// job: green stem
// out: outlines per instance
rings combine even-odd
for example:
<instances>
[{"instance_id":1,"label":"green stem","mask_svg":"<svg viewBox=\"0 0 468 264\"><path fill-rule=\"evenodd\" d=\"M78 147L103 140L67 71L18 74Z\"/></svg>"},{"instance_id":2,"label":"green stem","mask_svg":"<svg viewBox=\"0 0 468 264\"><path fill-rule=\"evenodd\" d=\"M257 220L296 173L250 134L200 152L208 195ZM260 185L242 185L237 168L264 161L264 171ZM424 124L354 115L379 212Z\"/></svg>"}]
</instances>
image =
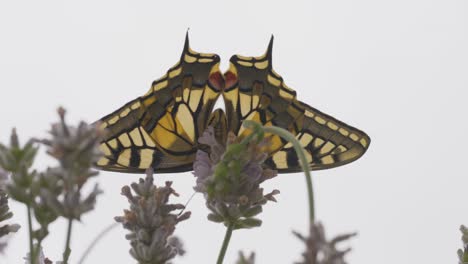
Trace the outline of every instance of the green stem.
<instances>
[{"instance_id":1,"label":"green stem","mask_svg":"<svg viewBox=\"0 0 468 264\"><path fill-rule=\"evenodd\" d=\"M309 205L309 218L310 224L314 223L315 219L315 215L314 198L313 191L312 182L309 165L303 148L299 141L297 140L295 136L288 131L282 128L273 126L263 126L264 133L269 133L278 135L283 138L289 142L291 142L299 158L301 165L306 177L306 182L308 195ZM244 126L254 129L260 126L260 124L256 122L247 120L243 122Z\"/></svg>"},{"instance_id":2,"label":"green stem","mask_svg":"<svg viewBox=\"0 0 468 264\"><path fill-rule=\"evenodd\" d=\"M36 262L36 256L33 244L33 236L32 221L31 208L29 204L27 204L27 209L28 225L29 235L29 239L30 255L31 263L35 264Z\"/></svg>"},{"instance_id":3,"label":"green stem","mask_svg":"<svg viewBox=\"0 0 468 264\"><path fill-rule=\"evenodd\" d=\"M309 212L310 224L313 224L315 221L315 215L314 198L313 189L312 178L310 173L307 169L307 173L305 173L308 196L309 204Z\"/></svg>"},{"instance_id":4,"label":"green stem","mask_svg":"<svg viewBox=\"0 0 468 264\"><path fill-rule=\"evenodd\" d=\"M219 253L217 261L217 264L222 264L225 256L230 239L232 235L233 229L233 224L229 224L226 231L222 246Z\"/></svg>"},{"instance_id":5,"label":"green stem","mask_svg":"<svg viewBox=\"0 0 468 264\"><path fill-rule=\"evenodd\" d=\"M73 219L69 217L68 226L66 241L65 247L63 255L63 264L68 264L68 260L71 252L70 246L71 236L72 227Z\"/></svg>"},{"instance_id":6,"label":"green stem","mask_svg":"<svg viewBox=\"0 0 468 264\"><path fill-rule=\"evenodd\" d=\"M118 226L120 224L118 223L113 223L100 232L86 249L84 253L82 255L78 263L81 264L82 264L91 251L99 241L100 240L109 232L114 228Z\"/></svg>"},{"instance_id":7,"label":"green stem","mask_svg":"<svg viewBox=\"0 0 468 264\"><path fill-rule=\"evenodd\" d=\"M35 252L36 257L37 259L41 251L42 246L42 242L43 241L39 240L36 245Z\"/></svg>"},{"instance_id":8,"label":"green stem","mask_svg":"<svg viewBox=\"0 0 468 264\"><path fill-rule=\"evenodd\" d=\"M310 224L314 223L315 219L314 197L313 192L311 175L309 165L302 146L295 136L288 131L282 128L273 126L269 126L267 127L263 127L266 133L271 133L276 134L280 136L289 142L291 142L298 156L303 170L305 174L308 195L309 205L309 216Z\"/></svg>"}]
</instances>

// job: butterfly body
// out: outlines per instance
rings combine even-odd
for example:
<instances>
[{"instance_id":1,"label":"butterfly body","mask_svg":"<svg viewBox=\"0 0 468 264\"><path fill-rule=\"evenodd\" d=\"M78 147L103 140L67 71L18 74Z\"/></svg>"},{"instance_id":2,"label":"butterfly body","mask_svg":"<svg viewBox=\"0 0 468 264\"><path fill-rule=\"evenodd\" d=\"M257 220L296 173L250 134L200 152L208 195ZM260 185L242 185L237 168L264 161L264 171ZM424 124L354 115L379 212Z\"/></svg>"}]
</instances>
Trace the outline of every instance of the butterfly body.
<instances>
[{"instance_id":1,"label":"butterfly body","mask_svg":"<svg viewBox=\"0 0 468 264\"><path fill-rule=\"evenodd\" d=\"M212 54L198 53L190 49L187 37L180 61L167 72L165 76L153 82L150 90L144 95L129 102L119 109L101 119L101 124L108 132L100 147L105 156L96 164L99 169L121 172L142 173L149 167L160 173L190 171L197 151L200 147L197 140L208 126L214 126L217 137L224 142L229 131L241 137L249 133L241 125L244 120L253 120L267 126L272 125L282 127L292 132L305 148L311 169L315 170L336 167L353 161L363 155L370 143L370 138L363 132L319 111L296 99L296 92L285 85L283 80L272 68L272 40L265 55L258 57L246 57L235 55L230 60L230 67L224 74L219 71L219 56ZM265 164L281 172L291 172L302 171L291 144L274 135L269 135L271 144L269 151L271 155ZM221 95L225 104L225 112L221 109L213 109L216 102Z\"/></svg>"}]
</instances>

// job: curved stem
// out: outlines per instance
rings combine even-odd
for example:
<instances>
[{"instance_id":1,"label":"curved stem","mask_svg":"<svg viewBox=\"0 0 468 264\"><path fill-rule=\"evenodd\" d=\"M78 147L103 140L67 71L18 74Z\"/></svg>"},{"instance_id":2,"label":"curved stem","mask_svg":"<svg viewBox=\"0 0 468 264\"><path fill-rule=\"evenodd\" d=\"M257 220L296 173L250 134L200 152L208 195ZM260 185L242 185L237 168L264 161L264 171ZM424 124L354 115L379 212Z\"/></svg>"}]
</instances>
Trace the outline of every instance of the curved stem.
<instances>
[{"instance_id":1,"label":"curved stem","mask_svg":"<svg viewBox=\"0 0 468 264\"><path fill-rule=\"evenodd\" d=\"M30 262L32 263L36 263L36 256L33 244L33 236L32 221L31 208L29 204L27 204L27 212L28 222L29 238L30 256Z\"/></svg>"},{"instance_id":2,"label":"curved stem","mask_svg":"<svg viewBox=\"0 0 468 264\"><path fill-rule=\"evenodd\" d=\"M113 223L100 232L94 239L91 243L86 249L84 253L82 255L78 263L81 264L83 263L86 258L99 241L108 233L113 229L119 225L119 223Z\"/></svg>"},{"instance_id":3,"label":"curved stem","mask_svg":"<svg viewBox=\"0 0 468 264\"><path fill-rule=\"evenodd\" d=\"M310 172L308 174L307 172L305 176L306 178L306 182L308 195L309 205L309 212L310 224L313 224L315 221L315 213L314 198L313 189L312 178Z\"/></svg>"},{"instance_id":4,"label":"curved stem","mask_svg":"<svg viewBox=\"0 0 468 264\"><path fill-rule=\"evenodd\" d=\"M273 126L267 126L269 127L264 126L263 128L266 133L270 133L278 135L283 138L289 142L291 142L298 156L303 170L305 174L308 195L309 205L309 216L310 224L314 223L315 219L315 214L314 199L312 183L310 169L308 165L309 164L305 155L304 150L300 143L293 134L286 130L282 128Z\"/></svg>"},{"instance_id":5,"label":"curved stem","mask_svg":"<svg viewBox=\"0 0 468 264\"><path fill-rule=\"evenodd\" d=\"M65 248L63 254L63 262L64 264L68 264L68 261L71 251L70 247L71 235L73 220L74 219L70 218L69 217L67 234Z\"/></svg>"},{"instance_id":6,"label":"curved stem","mask_svg":"<svg viewBox=\"0 0 468 264\"><path fill-rule=\"evenodd\" d=\"M314 223L315 219L314 194L313 196L312 180L310 172L307 159L306 159L303 148L300 143L295 136L288 131L278 127L270 126L268 127L264 127L264 131L267 133L271 133L276 134L282 137L293 144L293 146L300 160L301 165L305 174L308 195L309 205L309 212L310 224Z\"/></svg>"},{"instance_id":7,"label":"curved stem","mask_svg":"<svg viewBox=\"0 0 468 264\"><path fill-rule=\"evenodd\" d=\"M218 264L222 264L225 256L230 239L232 235L233 229L233 224L229 224L226 231L222 246L219 253L218 258L216 263Z\"/></svg>"}]
</instances>

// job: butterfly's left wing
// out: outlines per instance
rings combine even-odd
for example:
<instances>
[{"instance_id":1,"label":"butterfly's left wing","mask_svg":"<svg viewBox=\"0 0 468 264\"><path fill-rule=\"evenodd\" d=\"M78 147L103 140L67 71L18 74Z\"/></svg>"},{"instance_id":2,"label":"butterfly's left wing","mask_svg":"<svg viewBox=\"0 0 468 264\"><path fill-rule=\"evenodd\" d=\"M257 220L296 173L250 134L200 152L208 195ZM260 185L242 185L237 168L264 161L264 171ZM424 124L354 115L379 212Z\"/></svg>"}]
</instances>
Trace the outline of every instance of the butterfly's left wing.
<instances>
[{"instance_id":1,"label":"butterfly's left wing","mask_svg":"<svg viewBox=\"0 0 468 264\"><path fill-rule=\"evenodd\" d=\"M102 127L108 131L100 147L105 156L97 162L97 167L104 170L134 173L143 173L148 168L153 168L155 172L178 172L191 170L197 148L197 139L206 128L215 102L219 95L222 80L222 76L219 72L219 56L212 54L204 54L193 51L189 47L187 38L180 61L168 71L166 75L153 82L151 89L144 95L135 99L109 115L100 120Z\"/></svg>"},{"instance_id":2,"label":"butterfly's left wing","mask_svg":"<svg viewBox=\"0 0 468 264\"><path fill-rule=\"evenodd\" d=\"M279 126L291 132L301 143L305 149L310 168L314 170L325 169L340 166L353 161L362 156L368 147L370 139L365 133L315 109L296 99L296 92L287 86L282 79L272 68L272 37L267 52L261 57L245 57L236 55L231 58L230 68L225 74L226 83L223 95L225 101L228 129L241 137L245 136L249 131L240 126L243 120L252 120L267 125ZM291 144L287 143L278 136L268 135L271 140L270 152L272 156L266 161L267 165L281 172L292 172L301 171L296 154Z\"/></svg>"}]
</instances>

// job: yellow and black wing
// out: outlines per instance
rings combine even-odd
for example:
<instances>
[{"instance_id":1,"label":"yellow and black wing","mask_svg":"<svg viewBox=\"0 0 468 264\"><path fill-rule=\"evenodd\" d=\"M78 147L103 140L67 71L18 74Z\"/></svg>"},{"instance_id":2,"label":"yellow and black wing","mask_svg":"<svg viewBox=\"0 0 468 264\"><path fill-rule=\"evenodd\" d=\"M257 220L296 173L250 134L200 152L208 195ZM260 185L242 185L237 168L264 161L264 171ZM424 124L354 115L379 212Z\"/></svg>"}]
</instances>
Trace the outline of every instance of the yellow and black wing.
<instances>
[{"instance_id":1,"label":"yellow and black wing","mask_svg":"<svg viewBox=\"0 0 468 264\"><path fill-rule=\"evenodd\" d=\"M157 172L178 172L191 170L197 148L197 139L206 128L215 102L219 95L222 80L222 76L219 72L219 59L218 55L197 53L190 49L187 36L180 61L168 71L166 75L152 83L151 88L146 94L131 101L119 109L99 120L108 133L100 146L105 155L97 163L97 167L104 170L135 173L140 173L151 167Z\"/></svg>"},{"instance_id":2,"label":"yellow and black wing","mask_svg":"<svg viewBox=\"0 0 468 264\"><path fill-rule=\"evenodd\" d=\"M272 68L272 38L265 54L259 57L247 57L236 55L230 59L230 68L224 75L226 84L223 93L229 130L242 137L249 132L240 127L243 120L252 120L267 125L274 125L286 129L295 135L307 152L307 159L312 170L317 170L335 167L351 162L362 156L369 146L370 138L363 132L315 109L296 99L296 92L287 86L282 79ZM297 156L291 144L286 142L277 136L268 135L271 139L271 146L269 150L271 157L265 162L268 166L281 172L294 172L301 171Z\"/></svg>"}]
</instances>

